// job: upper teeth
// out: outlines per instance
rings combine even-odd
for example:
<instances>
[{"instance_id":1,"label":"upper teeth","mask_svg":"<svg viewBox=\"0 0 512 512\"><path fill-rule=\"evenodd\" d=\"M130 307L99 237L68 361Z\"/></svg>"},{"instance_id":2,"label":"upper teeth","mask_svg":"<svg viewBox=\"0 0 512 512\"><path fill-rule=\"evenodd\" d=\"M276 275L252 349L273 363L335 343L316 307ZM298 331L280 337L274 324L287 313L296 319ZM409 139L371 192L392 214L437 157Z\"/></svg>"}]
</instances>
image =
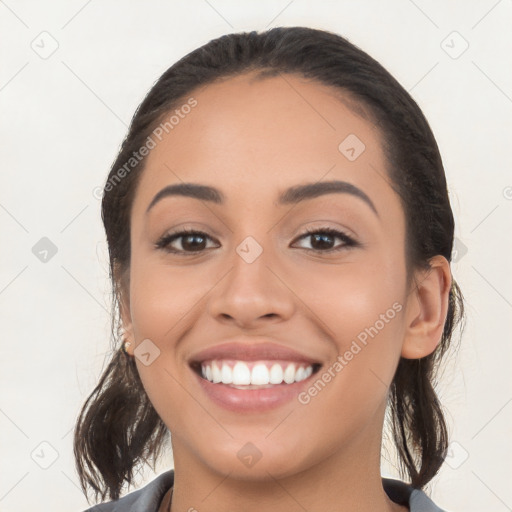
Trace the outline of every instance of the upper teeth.
<instances>
[{"instance_id":1,"label":"upper teeth","mask_svg":"<svg viewBox=\"0 0 512 512\"><path fill-rule=\"evenodd\" d=\"M237 386L280 384L284 382L288 384L301 381L312 375L313 367L304 363L284 363L259 361L248 364L243 361L237 361L231 364L226 361L205 361L201 365L202 376L211 382L216 383L231 384Z\"/></svg>"}]
</instances>

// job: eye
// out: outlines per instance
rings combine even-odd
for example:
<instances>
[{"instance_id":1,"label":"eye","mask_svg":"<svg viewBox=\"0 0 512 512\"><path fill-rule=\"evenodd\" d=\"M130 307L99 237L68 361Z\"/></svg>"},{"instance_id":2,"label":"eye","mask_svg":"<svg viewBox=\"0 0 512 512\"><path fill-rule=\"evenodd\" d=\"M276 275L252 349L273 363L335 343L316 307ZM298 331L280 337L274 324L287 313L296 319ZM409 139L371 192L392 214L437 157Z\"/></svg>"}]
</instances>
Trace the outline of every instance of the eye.
<instances>
[{"instance_id":1,"label":"eye","mask_svg":"<svg viewBox=\"0 0 512 512\"><path fill-rule=\"evenodd\" d=\"M313 246L313 249L306 248L307 250L311 250L318 252L334 252L351 247L357 247L361 245L351 237L341 231L327 227L325 228L316 228L307 230L305 233L298 238L300 240L309 238ZM337 237L344 242L336 247L331 247Z\"/></svg>"},{"instance_id":2,"label":"eye","mask_svg":"<svg viewBox=\"0 0 512 512\"><path fill-rule=\"evenodd\" d=\"M204 251L207 238L208 239L213 240L205 233L190 229L186 229L176 233L165 234L154 246L158 249L162 249L171 253L196 253ZM178 249L171 247L171 244L180 239L181 250L179 247Z\"/></svg>"},{"instance_id":3,"label":"eye","mask_svg":"<svg viewBox=\"0 0 512 512\"><path fill-rule=\"evenodd\" d=\"M169 253L182 254L190 254L203 252L206 249L207 241L213 239L205 233L191 229L187 229L174 233L170 233L163 236L155 245L156 249L161 249ZM305 249L320 252L334 252L351 247L357 247L361 245L352 238L341 231L331 228L317 228L308 230L297 239L300 240L309 238L313 246L312 248L304 247ZM336 238L344 242L336 247L331 247ZM182 247L171 247L177 240Z\"/></svg>"}]
</instances>

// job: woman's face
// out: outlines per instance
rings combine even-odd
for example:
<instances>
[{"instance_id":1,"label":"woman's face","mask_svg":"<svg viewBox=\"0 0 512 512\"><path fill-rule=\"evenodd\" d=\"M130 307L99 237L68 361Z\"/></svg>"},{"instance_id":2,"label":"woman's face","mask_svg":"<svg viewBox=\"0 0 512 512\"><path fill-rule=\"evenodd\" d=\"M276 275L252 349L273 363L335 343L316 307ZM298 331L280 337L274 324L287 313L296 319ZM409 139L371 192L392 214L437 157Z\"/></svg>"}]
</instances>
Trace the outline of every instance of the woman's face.
<instances>
[{"instance_id":1,"label":"woman's face","mask_svg":"<svg viewBox=\"0 0 512 512\"><path fill-rule=\"evenodd\" d=\"M330 88L290 74L256 81L245 75L210 85L191 95L198 103L192 108L179 109L171 127L151 150L135 196L131 217L131 256L129 303L122 314L128 335L135 343L136 366L152 404L171 432L175 464L211 470L243 479L259 479L295 474L339 454L347 460L380 450L381 430L388 389L400 357L405 330L408 295L405 269L405 221L399 198L391 188L377 128L341 102ZM219 378L211 360L225 379L238 361L235 378L287 379L300 381L247 389L248 385L207 382L190 364L198 360L211 367L210 379ZM216 188L222 201L176 194L152 200L165 187L187 183ZM163 236L188 229L201 233L193 237L176 237L165 247L156 247ZM294 189L307 185L321 186L317 194L293 194ZM224 345L225 352L210 355L201 352ZM327 190L323 185L338 181L338 189ZM283 355L268 342L294 353ZM310 362L321 369L308 376Z\"/></svg>"}]
</instances>

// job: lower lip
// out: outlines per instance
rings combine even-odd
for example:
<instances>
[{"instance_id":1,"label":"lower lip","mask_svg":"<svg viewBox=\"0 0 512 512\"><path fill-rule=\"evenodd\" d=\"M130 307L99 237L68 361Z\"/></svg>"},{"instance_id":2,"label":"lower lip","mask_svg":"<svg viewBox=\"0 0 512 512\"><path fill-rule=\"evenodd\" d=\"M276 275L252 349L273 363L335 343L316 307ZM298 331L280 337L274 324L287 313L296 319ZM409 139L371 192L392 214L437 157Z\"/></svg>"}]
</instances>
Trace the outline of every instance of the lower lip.
<instances>
[{"instance_id":1,"label":"lower lip","mask_svg":"<svg viewBox=\"0 0 512 512\"><path fill-rule=\"evenodd\" d=\"M225 384L219 383L215 384L203 378L192 370L199 382L202 388L213 402L229 410L236 412L260 412L276 408L296 398L301 391L310 384L311 378L319 372L312 373L308 378L301 381L290 384L281 384L266 388L256 389L237 389Z\"/></svg>"}]
</instances>

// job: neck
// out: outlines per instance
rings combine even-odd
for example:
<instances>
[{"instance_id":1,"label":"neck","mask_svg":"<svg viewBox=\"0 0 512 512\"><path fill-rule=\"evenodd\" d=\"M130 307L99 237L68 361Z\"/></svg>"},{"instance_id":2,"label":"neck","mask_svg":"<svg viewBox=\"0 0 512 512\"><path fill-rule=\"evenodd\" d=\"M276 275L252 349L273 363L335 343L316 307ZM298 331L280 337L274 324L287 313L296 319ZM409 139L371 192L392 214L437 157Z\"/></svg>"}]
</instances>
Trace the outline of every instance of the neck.
<instances>
[{"instance_id":1,"label":"neck","mask_svg":"<svg viewBox=\"0 0 512 512\"><path fill-rule=\"evenodd\" d=\"M222 473L215 471L190 454L178 440L173 439L173 453L175 465L174 490L170 511L230 512L235 509L247 512L295 512L303 510L329 512L349 511L366 512L403 512L409 509L391 501L383 489L380 468L381 430L376 434L374 429L368 429L345 446L302 471L291 475L278 478L274 476L271 468L260 473L260 477L254 480L240 479L233 476L233 472Z\"/></svg>"}]
</instances>

